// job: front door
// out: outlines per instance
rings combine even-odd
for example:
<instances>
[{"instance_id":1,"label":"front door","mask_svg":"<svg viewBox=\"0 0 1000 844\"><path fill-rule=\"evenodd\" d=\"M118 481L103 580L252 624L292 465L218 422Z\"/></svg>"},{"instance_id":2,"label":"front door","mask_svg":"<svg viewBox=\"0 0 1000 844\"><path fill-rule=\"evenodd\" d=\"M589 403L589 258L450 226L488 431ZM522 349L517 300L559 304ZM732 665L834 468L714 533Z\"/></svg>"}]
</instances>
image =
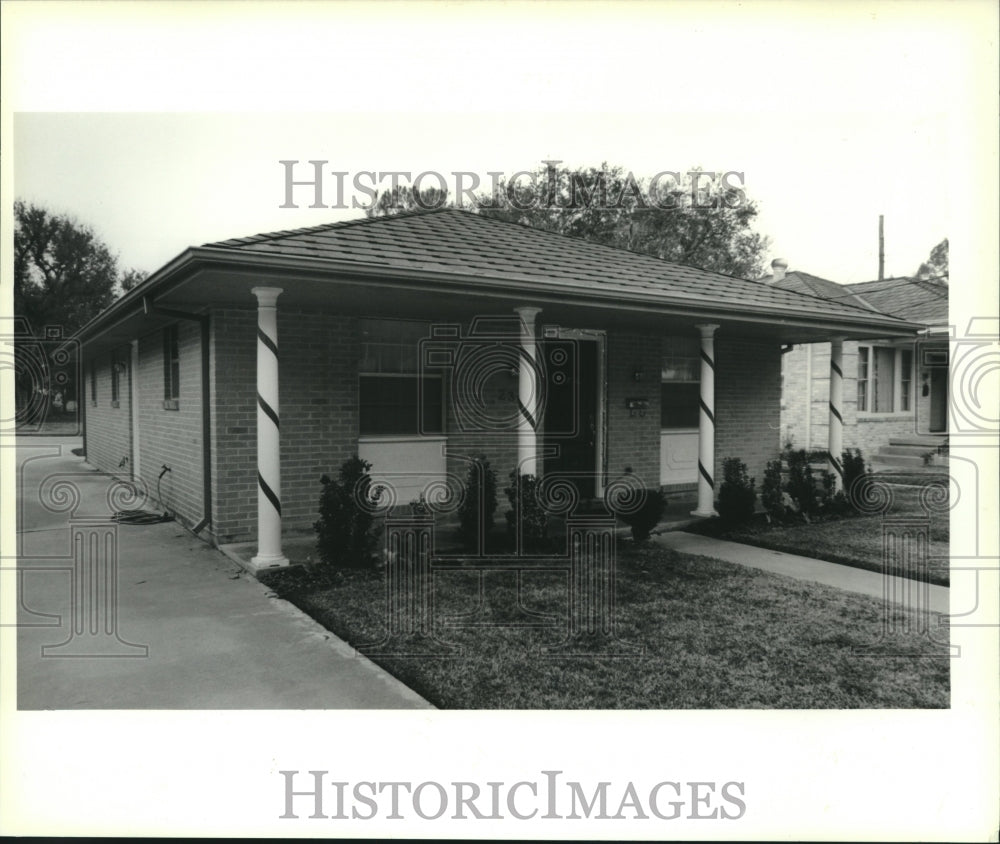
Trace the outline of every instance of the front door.
<instances>
[{"instance_id":1,"label":"front door","mask_svg":"<svg viewBox=\"0 0 1000 844\"><path fill-rule=\"evenodd\" d=\"M948 381L948 369L941 367L936 367L930 371L930 399L929 432L942 433L947 431Z\"/></svg>"},{"instance_id":2,"label":"front door","mask_svg":"<svg viewBox=\"0 0 1000 844\"><path fill-rule=\"evenodd\" d=\"M598 490L598 471L600 464L601 414L599 379L600 375L600 342L595 339L562 336L556 339L547 339L539 346L545 357L545 406L542 418L542 442L546 453L554 451L554 455L543 458L546 473L571 475L581 497L587 499L596 497Z\"/></svg>"}]
</instances>

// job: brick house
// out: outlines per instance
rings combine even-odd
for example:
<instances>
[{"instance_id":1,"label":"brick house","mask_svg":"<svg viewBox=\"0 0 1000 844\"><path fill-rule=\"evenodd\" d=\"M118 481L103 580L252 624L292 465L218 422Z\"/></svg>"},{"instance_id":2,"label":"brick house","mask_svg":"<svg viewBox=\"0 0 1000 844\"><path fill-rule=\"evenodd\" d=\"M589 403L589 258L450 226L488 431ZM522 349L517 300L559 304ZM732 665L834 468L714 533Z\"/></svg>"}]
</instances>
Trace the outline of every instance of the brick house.
<instances>
[{"instance_id":1,"label":"brick house","mask_svg":"<svg viewBox=\"0 0 1000 844\"><path fill-rule=\"evenodd\" d=\"M922 465L919 454L948 441L948 285L942 281L901 277L843 285L800 271L786 272L786 262L777 258L772 264L773 273L760 280L781 289L818 297L839 304L852 304L923 325L917 339L876 336L843 342L843 446L858 449L877 466ZM828 401L831 343L811 343L796 346L782 357L783 390L781 420L782 443L790 441L798 448L826 449L829 423Z\"/></svg>"},{"instance_id":2,"label":"brick house","mask_svg":"<svg viewBox=\"0 0 1000 844\"><path fill-rule=\"evenodd\" d=\"M255 566L282 565L281 532L308 529L316 517L321 478L355 453L373 463L373 474L393 485L400 504L450 477L465 478L468 457L485 452L502 482L513 468L536 475L567 474L583 498L597 497L611 480L627 474L641 483L698 498L694 513L710 516L723 458L738 455L758 478L780 447L781 347L838 337L912 339L919 326L852 303L836 303L466 212L447 209L246 237L187 249L80 330L86 376L85 447L88 462L103 470L138 478L177 518L217 544L259 539Z\"/></svg>"}]
</instances>

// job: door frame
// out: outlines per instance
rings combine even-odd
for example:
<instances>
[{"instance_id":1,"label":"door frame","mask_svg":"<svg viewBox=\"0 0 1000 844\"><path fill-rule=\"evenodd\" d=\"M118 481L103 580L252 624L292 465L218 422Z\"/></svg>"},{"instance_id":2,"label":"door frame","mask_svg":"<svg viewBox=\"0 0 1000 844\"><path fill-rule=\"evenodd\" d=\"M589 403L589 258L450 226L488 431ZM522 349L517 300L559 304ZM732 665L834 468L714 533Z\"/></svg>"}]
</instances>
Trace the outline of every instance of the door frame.
<instances>
[{"instance_id":1,"label":"door frame","mask_svg":"<svg viewBox=\"0 0 1000 844\"><path fill-rule=\"evenodd\" d=\"M599 329L566 328L558 326L544 326L542 334L542 340L575 340L596 342L596 371L594 375L596 382L596 431L594 451L595 485L595 496L602 497L605 488L607 441L607 364L606 360L607 346L607 331ZM541 445L544 447L545 435L543 430ZM582 379L586 373L580 372Z\"/></svg>"}]
</instances>

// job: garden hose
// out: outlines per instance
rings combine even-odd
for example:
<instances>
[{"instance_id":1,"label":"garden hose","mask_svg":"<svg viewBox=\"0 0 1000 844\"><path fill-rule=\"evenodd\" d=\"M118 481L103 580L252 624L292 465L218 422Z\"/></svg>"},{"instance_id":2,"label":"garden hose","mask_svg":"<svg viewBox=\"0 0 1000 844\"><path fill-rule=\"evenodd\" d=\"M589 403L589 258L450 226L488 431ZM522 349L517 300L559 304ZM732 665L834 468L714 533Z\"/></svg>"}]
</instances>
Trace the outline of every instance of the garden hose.
<instances>
[{"instance_id":1,"label":"garden hose","mask_svg":"<svg viewBox=\"0 0 1000 844\"><path fill-rule=\"evenodd\" d=\"M112 520L120 524L139 525L146 525L157 524L172 521L173 517L169 512L155 513L139 509L140 510L126 510L116 511L112 516ZM157 480L157 499L162 500L160 487L163 475L172 470L164 464Z\"/></svg>"}]
</instances>

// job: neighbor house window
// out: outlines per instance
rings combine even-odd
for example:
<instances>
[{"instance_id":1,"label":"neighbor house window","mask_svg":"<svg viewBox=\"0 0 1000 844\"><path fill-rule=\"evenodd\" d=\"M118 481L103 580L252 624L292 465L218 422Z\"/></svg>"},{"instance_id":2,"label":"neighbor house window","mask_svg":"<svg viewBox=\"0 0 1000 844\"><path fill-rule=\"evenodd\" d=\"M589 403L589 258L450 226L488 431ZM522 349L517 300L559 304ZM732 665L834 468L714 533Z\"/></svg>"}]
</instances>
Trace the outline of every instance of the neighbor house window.
<instances>
[{"instance_id":1,"label":"neighbor house window","mask_svg":"<svg viewBox=\"0 0 1000 844\"><path fill-rule=\"evenodd\" d=\"M113 407L119 407L120 370L121 366L117 351L112 351L111 356L111 403Z\"/></svg>"},{"instance_id":2,"label":"neighbor house window","mask_svg":"<svg viewBox=\"0 0 1000 844\"><path fill-rule=\"evenodd\" d=\"M409 436L444 433L443 384L441 375L421 374L419 356L419 340L429 336L429 324L411 321L364 319L360 321L361 335L361 358L359 362L359 433L363 436Z\"/></svg>"},{"instance_id":3,"label":"neighbor house window","mask_svg":"<svg viewBox=\"0 0 1000 844\"><path fill-rule=\"evenodd\" d=\"M913 359L912 350L877 346L860 346L858 352L857 393L857 407L860 412L877 413L907 412L912 410L912 379Z\"/></svg>"},{"instance_id":4,"label":"neighbor house window","mask_svg":"<svg viewBox=\"0 0 1000 844\"><path fill-rule=\"evenodd\" d=\"M179 359L178 326L173 325L164 329L163 340L164 384L164 408L169 409L177 409L179 405Z\"/></svg>"},{"instance_id":5,"label":"neighbor house window","mask_svg":"<svg viewBox=\"0 0 1000 844\"><path fill-rule=\"evenodd\" d=\"M697 428L699 423L700 372L699 338L671 337L665 341L661 370L661 429Z\"/></svg>"}]
</instances>

